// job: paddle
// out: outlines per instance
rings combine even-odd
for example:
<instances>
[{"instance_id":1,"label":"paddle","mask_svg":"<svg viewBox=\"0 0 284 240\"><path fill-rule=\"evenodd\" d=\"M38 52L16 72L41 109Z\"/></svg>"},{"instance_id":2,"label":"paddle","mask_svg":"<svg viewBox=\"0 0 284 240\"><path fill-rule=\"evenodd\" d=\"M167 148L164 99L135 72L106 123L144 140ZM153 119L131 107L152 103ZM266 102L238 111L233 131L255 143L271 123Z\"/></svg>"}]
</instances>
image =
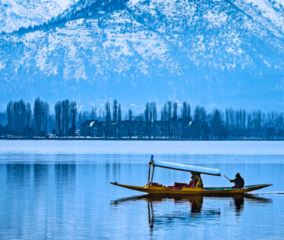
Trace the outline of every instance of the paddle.
<instances>
[{"instance_id":1,"label":"paddle","mask_svg":"<svg viewBox=\"0 0 284 240\"><path fill-rule=\"evenodd\" d=\"M224 174L224 177L228 179L230 181L232 180L230 179L226 176Z\"/></svg>"}]
</instances>

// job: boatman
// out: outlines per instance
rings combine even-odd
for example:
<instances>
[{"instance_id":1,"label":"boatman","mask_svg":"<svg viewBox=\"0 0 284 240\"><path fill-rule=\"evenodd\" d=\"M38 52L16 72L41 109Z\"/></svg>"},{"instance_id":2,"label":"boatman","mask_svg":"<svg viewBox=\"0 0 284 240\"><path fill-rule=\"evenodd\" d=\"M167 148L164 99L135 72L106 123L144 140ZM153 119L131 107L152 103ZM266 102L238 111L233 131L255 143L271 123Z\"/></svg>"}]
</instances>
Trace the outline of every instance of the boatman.
<instances>
[{"instance_id":1,"label":"boatman","mask_svg":"<svg viewBox=\"0 0 284 240\"><path fill-rule=\"evenodd\" d=\"M237 177L233 180L230 180L230 182L234 182L236 184L231 188L234 189L244 188L245 184L244 180L238 172L235 177Z\"/></svg>"}]
</instances>

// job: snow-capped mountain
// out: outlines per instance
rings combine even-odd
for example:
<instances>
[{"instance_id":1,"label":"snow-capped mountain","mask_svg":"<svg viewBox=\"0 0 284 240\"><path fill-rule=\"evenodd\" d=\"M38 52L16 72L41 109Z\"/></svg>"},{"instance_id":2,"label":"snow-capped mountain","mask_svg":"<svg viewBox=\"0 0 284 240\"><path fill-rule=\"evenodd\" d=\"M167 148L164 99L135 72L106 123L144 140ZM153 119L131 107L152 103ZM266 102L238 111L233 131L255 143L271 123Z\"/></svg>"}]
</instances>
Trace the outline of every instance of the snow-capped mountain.
<instances>
[{"instance_id":1,"label":"snow-capped mountain","mask_svg":"<svg viewBox=\"0 0 284 240\"><path fill-rule=\"evenodd\" d=\"M40 25L61 13L69 7L77 2L79 0L59 0L61 1L55 0L1 0L0 5L0 32L11 32L17 30L22 27L28 27L32 25Z\"/></svg>"},{"instance_id":2,"label":"snow-capped mountain","mask_svg":"<svg viewBox=\"0 0 284 240\"><path fill-rule=\"evenodd\" d=\"M97 99L119 98L120 102L141 104L148 100L157 100L162 102L170 98L179 100L188 99L194 104L223 107L227 106L274 109L283 106L284 30L284 1L260 0L213 0L209 1L191 0L81 0L52 20L40 26L8 34L2 34L0 41L1 52L0 57L1 88L5 90L2 97L3 102L22 97L30 99L40 96L52 102L65 97L74 99L83 104L94 104Z\"/></svg>"}]
</instances>

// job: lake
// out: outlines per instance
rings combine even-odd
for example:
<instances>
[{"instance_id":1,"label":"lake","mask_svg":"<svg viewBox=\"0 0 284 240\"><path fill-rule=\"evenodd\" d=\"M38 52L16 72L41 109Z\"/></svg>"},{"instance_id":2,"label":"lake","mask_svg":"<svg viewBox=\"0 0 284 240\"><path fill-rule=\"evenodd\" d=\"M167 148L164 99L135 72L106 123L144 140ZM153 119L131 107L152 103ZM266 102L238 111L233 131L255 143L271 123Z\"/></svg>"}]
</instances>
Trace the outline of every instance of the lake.
<instances>
[{"instance_id":1,"label":"lake","mask_svg":"<svg viewBox=\"0 0 284 240\"><path fill-rule=\"evenodd\" d=\"M0 239L167 239L190 238L201 239L205 238L220 239L253 239L284 238L284 209L283 205L284 195L284 142L230 141L209 142L195 141L54 141L23 141L1 140L0 148ZM126 184L143 185L147 182L148 164L152 153L156 159L168 161L217 168L224 174L231 178L238 172L244 177L246 184L274 183L271 187L263 189L242 197L206 197L176 198L150 198L141 193L108 184L113 181ZM154 181L170 186L175 182L189 182L190 173L164 169L156 169ZM224 177L203 176L204 186L232 186Z\"/></svg>"}]
</instances>

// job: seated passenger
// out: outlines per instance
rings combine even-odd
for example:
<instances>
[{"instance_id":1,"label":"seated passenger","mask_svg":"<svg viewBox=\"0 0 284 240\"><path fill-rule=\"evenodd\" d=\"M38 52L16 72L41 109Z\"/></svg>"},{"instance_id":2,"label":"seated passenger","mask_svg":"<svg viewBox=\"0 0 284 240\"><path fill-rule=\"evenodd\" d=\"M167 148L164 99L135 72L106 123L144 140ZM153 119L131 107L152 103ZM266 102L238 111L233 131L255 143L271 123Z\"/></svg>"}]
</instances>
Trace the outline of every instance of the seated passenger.
<instances>
[{"instance_id":1,"label":"seated passenger","mask_svg":"<svg viewBox=\"0 0 284 240\"><path fill-rule=\"evenodd\" d=\"M196 186L197 187L203 188L201 187L203 187L203 183L200 173L196 173L195 175L198 180Z\"/></svg>"},{"instance_id":2,"label":"seated passenger","mask_svg":"<svg viewBox=\"0 0 284 240\"><path fill-rule=\"evenodd\" d=\"M202 179L200 175L201 174L196 173L194 174L192 174L190 184L189 182L189 187L193 187L191 188L198 187L203 187L203 184Z\"/></svg>"},{"instance_id":3,"label":"seated passenger","mask_svg":"<svg viewBox=\"0 0 284 240\"><path fill-rule=\"evenodd\" d=\"M193 174L192 173L191 180L189 183L189 187L191 188L194 188L196 186L197 182L197 180Z\"/></svg>"}]
</instances>

